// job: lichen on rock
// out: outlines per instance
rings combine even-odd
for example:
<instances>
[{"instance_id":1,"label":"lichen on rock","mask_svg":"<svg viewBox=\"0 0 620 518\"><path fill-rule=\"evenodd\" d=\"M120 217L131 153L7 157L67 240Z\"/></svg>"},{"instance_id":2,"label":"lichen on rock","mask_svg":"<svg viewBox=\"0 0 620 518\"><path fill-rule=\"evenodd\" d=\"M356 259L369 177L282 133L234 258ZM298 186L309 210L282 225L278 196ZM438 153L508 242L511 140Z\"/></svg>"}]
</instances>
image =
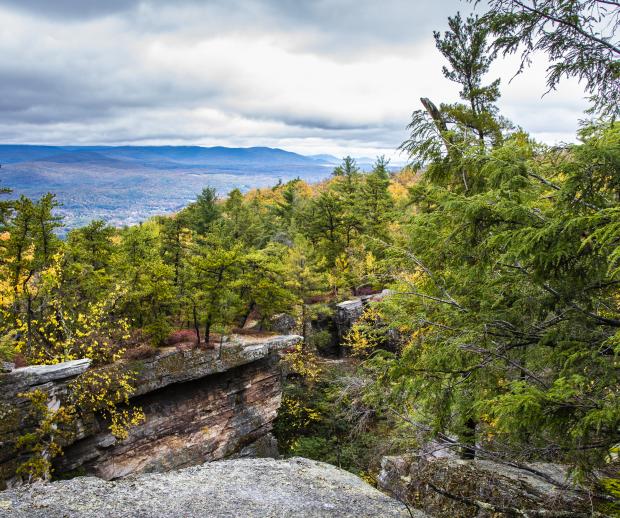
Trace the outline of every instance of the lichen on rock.
<instances>
[{"instance_id":1,"label":"lichen on rock","mask_svg":"<svg viewBox=\"0 0 620 518\"><path fill-rule=\"evenodd\" d=\"M51 516L62 516L68 518L113 518L147 516L151 518L235 517L254 518L264 517L327 518L424 518L425 514L415 511L409 512L403 504L385 495L354 475L328 464L301 458L294 458L286 460L262 459L240 459L216 462L165 473L140 475L109 482L94 477L78 477L71 480L37 484L10 490L0 493L0 518L47 518Z\"/></svg>"}]
</instances>

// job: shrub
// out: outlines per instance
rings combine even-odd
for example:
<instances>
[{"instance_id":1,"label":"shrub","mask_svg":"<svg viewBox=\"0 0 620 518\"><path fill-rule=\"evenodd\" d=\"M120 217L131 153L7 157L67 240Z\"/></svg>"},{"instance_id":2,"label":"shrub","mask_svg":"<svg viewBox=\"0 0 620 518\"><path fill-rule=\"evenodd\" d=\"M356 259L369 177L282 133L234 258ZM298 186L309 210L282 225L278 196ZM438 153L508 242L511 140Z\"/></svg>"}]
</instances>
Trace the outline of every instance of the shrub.
<instances>
[{"instance_id":1,"label":"shrub","mask_svg":"<svg viewBox=\"0 0 620 518\"><path fill-rule=\"evenodd\" d=\"M193 330L185 329L183 330L177 330L172 332L168 336L164 341L165 345L173 345L186 342L192 342L196 343L198 341L196 332Z\"/></svg>"},{"instance_id":2,"label":"shrub","mask_svg":"<svg viewBox=\"0 0 620 518\"><path fill-rule=\"evenodd\" d=\"M124 354L125 359L133 360L137 360L151 358L157 354L157 349L150 345L146 344L142 344L137 347L132 348L127 350Z\"/></svg>"},{"instance_id":3,"label":"shrub","mask_svg":"<svg viewBox=\"0 0 620 518\"><path fill-rule=\"evenodd\" d=\"M24 477L29 481L40 479L48 480L52 472L52 460L63 452L61 444L73 436L71 426L75 418L75 407L71 405L54 408L48 405L48 394L38 388L30 392L17 394L18 396L29 400L31 404L29 412L29 417L37 422L36 428L19 436L16 443L17 448L23 453L28 455L28 459L18 467L16 474Z\"/></svg>"},{"instance_id":4,"label":"shrub","mask_svg":"<svg viewBox=\"0 0 620 518\"><path fill-rule=\"evenodd\" d=\"M311 295L305 298L304 303L307 304L313 305L314 304L330 302L334 297L335 296L331 293L327 293L325 294Z\"/></svg>"},{"instance_id":5,"label":"shrub","mask_svg":"<svg viewBox=\"0 0 620 518\"><path fill-rule=\"evenodd\" d=\"M28 366L29 364L25 357L22 354L18 353L13 357L13 362L15 366L15 368L20 368Z\"/></svg>"}]
</instances>

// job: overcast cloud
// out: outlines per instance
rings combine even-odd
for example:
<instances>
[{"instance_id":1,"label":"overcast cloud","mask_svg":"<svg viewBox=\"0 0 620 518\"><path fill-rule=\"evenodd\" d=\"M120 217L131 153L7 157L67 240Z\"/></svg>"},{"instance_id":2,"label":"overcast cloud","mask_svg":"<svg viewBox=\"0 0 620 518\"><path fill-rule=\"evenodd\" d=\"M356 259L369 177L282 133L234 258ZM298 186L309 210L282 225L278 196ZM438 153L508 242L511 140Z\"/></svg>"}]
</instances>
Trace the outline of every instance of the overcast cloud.
<instances>
[{"instance_id":1,"label":"overcast cloud","mask_svg":"<svg viewBox=\"0 0 620 518\"><path fill-rule=\"evenodd\" d=\"M446 16L471 9L471 5L457 0L300 0L178 0L170 3L163 0L0 0L0 142L62 144L184 144L246 146L267 145L305 153L372 155L383 153L391 156L406 134L404 128L421 95L439 102L456 100L458 88L443 78L441 57L433 46L432 29L444 29ZM506 116L546 142L573 140L578 120L586 106L580 86L570 81L545 97L545 63L541 61L509 84L518 64L512 59L499 61L488 78L501 77L503 85L501 108Z\"/></svg>"}]
</instances>

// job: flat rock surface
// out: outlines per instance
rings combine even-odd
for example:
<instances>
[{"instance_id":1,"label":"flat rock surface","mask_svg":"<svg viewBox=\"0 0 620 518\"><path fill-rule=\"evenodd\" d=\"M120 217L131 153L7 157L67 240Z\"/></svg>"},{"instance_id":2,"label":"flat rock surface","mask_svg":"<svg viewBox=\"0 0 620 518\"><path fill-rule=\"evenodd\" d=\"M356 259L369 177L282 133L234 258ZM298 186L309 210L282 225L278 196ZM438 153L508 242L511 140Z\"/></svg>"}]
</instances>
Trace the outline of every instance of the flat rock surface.
<instances>
[{"instance_id":1,"label":"flat rock surface","mask_svg":"<svg viewBox=\"0 0 620 518\"><path fill-rule=\"evenodd\" d=\"M215 462L166 473L148 474L112 481L89 477L80 477L65 481L35 484L0 492L0 517L29 518L62 518L179 517L245 517L326 517L385 518L410 516L403 504L383 494L352 474L327 464L302 458L294 458L286 460L262 459L239 459ZM413 511L416 518L423 518L423 514Z\"/></svg>"},{"instance_id":2,"label":"flat rock surface","mask_svg":"<svg viewBox=\"0 0 620 518\"><path fill-rule=\"evenodd\" d=\"M56 380L60 380L76 376L86 371L89 367L91 363L91 359L83 359L73 360L51 365L37 365L14 369L10 374L13 378L26 380L29 385L37 385Z\"/></svg>"}]
</instances>

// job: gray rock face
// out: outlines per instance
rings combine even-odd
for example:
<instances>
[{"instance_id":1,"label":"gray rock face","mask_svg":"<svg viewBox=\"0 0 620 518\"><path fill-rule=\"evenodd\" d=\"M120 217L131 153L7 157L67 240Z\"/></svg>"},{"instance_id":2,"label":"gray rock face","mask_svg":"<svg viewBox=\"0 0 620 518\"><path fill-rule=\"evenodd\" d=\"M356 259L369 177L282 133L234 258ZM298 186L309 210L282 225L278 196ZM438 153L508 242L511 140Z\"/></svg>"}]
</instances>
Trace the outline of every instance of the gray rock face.
<instances>
[{"instance_id":1,"label":"gray rock face","mask_svg":"<svg viewBox=\"0 0 620 518\"><path fill-rule=\"evenodd\" d=\"M11 375L13 378L26 385L33 386L38 385L57 380L61 380L73 377L83 373L90 367L91 360L87 358L69 361L53 365L39 365L20 368L12 370Z\"/></svg>"},{"instance_id":2,"label":"gray rock face","mask_svg":"<svg viewBox=\"0 0 620 518\"><path fill-rule=\"evenodd\" d=\"M235 336L232 340L225 342L220 353L219 349L205 351L204 349L179 350L175 347L162 348L159 354L151 358L137 361L138 379L135 392L132 397L143 395L173 384L204 378L214 374L228 371L232 369L267 357L272 353L285 349L301 341L302 337L297 335L256 337L252 336Z\"/></svg>"},{"instance_id":3,"label":"gray rock face","mask_svg":"<svg viewBox=\"0 0 620 518\"><path fill-rule=\"evenodd\" d=\"M403 504L383 494L352 474L327 464L300 458L286 460L260 459L240 459L216 462L161 474L146 474L111 482L89 477L82 477L46 484L40 483L0 493L0 518L46 518L60 516L68 518L119 518L142 517L157 518L228 517L233 518L274 517L405 518L411 516ZM425 514L413 511L414 518L423 518Z\"/></svg>"},{"instance_id":4,"label":"gray rock face","mask_svg":"<svg viewBox=\"0 0 620 518\"><path fill-rule=\"evenodd\" d=\"M144 422L130 429L128 438L119 442L101 425L101 431L76 442L65 449L64 455L57 459L56 467L60 473L78 469L108 480L142 472L161 472L221 459L247 448L247 455L251 455L249 446L270 432L281 400L280 371L274 358L266 358L200 379L171 385L136 398L134 402L143 409L146 417Z\"/></svg>"},{"instance_id":5,"label":"gray rock face","mask_svg":"<svg viewBox=\"0 0 620 518\"><path fill-rule=\"evenodd\" d=\"M274 316L270 322L270 328L275 332L283 335L287 335L293 333L297 327L297 323L295 318L289 314L283 313Z\"/></svg>"},{"instance_id":6,"label":"gray rock face","mask_svg":"<svg viewBox=\"0 0 620 518\"><path fill-rule=\"evenodd\" d=\"M336 311L335 320L339 339L342 339L352 326L361 316L364 310L369 303L381 300L390 294L390 290L383 290L382 292L372 295L367 295L342 302L336 305Z\"/></svg>"},{"instance_id":7,"label":"gray rock face","mask_svg":"<svg viewBox=\"0 0 620 518\"><path fill-rule=\"evenodd\" d=\"M146 421L131 429L129 438L119 442L109 433L106 423L96 415L84 414L76 425L76 432L64 449L64 455L55 460L56 473L79 469L109 479L139 472L163 471L220 459L239 452L270 432L281 401L280 371L277 365L278 352L300 341L300 335L283 336L237 336L224 343L222 350L188 349L169 347L160 349L155 357L102 367L106 369L131 368L137 373L136 390L132 397L132 403L142 407L146 416ZM17 395L37 388L46 392L54 405L61 404L68 395L68 383L88 368L90 360L77 360L56 365L27 367L0 374L0 489L17 481L14 476L18 467L25 459L15 444L19 436L33 428L34 424L29 416L29 401Z\"/></svg>"},{"instance_id":8,"label":"gray rock face","mask_svg":"<svg viewBox=\"0 0 620 518\"><path fill-rule=\"evenodd\" d=\"M573 491L574 486L568 478L568 470L562 465L546 463L533 463L528 466L543 476L537 476L533 472L482 459L465 460L450 456L415 455L386 457L382 461L382 469L378 480L380 488L415 507L423 509L435 516L449 516L455 518L493 518L519 516L554 516L587 517L591 516L593 502L585 492Z\"/></svg>"}]
</instances>

